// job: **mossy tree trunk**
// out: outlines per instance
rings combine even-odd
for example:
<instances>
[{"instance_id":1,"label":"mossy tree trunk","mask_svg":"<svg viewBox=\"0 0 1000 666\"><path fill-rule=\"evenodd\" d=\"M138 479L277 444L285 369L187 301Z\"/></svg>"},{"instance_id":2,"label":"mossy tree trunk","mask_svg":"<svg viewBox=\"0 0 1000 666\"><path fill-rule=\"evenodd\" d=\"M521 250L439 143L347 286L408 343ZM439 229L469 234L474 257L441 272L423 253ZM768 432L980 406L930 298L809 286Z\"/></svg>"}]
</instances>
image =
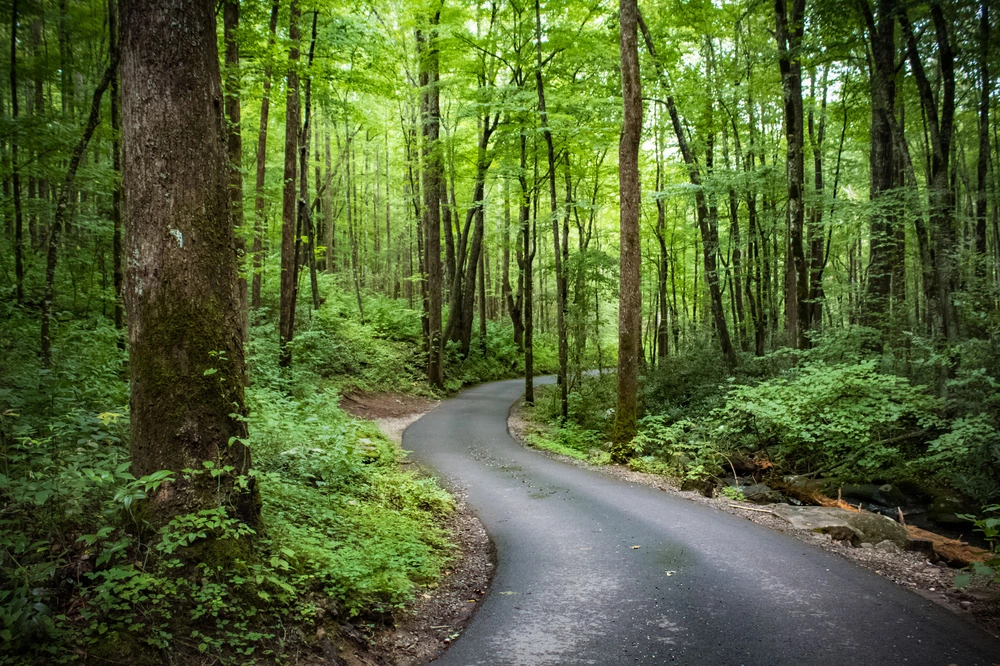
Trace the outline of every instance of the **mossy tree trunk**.
<instances>
[{"instance_id":1,"label":"mossy tree trunk","mask_svg":"<svg viewBox=\"0 0 1000 666\"><path fill-rule=\"evenodd\" d=\"M176 515L219 506L254 527L260 520L260 504L252 479L242 485L236 481L250 470L250 453L245 445L244 360L237 246L232 221L231 178L216 32L215 5L211 0L123 0L121 4L121 71L123 127L123 175L126 271L124 296L129 327L131 389L132 473L138 477L163 469L174 471L175 481L161 485L150 499L149 519L157 526ZM224 474L181 475L183 468L203 470L207 460Z\"/></svg>"},{"instance_id":2,"label":"mossy tree trunk","mask_svg":"<svg viewBox=\"0 0 1000 666\"><path fill-rule=\"evenodd\" d=\"M619 333L617 404L613 434L612 458L614 462L623 462L629 455L631 439L636 435L638 404L638 371L641 334L641 307L639 215L641 202L638 163L643 111L637 40L638 10L636 0L620 0L620 36L624 115L624 122L619 145L620 241Z\"/></svg>"}]
</instances>

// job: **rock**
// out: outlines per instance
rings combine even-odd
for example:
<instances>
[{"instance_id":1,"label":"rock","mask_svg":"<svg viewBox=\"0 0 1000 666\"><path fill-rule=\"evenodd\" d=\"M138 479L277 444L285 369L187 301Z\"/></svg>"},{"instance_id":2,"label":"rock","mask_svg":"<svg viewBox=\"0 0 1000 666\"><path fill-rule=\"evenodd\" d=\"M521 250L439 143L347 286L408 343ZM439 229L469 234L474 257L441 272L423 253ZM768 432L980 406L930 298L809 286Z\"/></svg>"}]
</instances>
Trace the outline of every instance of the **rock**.
<instances>
[{"instance_id":1,"label":"rock","mask_svg":"<svg viewBox=\"0 0 1000 666\"><path fill-rule=\"evenodd\" d=\"M860 548L868 550L876 548L874 544L870 542L864 542L860 544Z\"/></svg>"},{"instance_id":2,"label":"rock","mask_svg":"<svg viewBox=\"0 0 1000 666\"><path fill-rule=\"evenodd\" d=\"M846 540L856 547L865 542L876 543L888 540L901 548L905 547L909 538L906 528L892 520L881 515L868 513L854 513L840 508L811 506L795 507L784 504L769 505L774 514L784 519L797 528L827 533L836 540Z\"/></svg>"},{"instance_id":3,"label":"rock","mask_svg":"<svg viewBox=\"0 0 1000 666\"><path fill-rule=\"evenodd\" d=\"M738 488L747 501L764 504L780 502L784 499L780 492L774 490L769 486L765 484L751 484L753 485L742 486Z\"/></svg>"},{"instance_id":4,"label":"rock","mask_svg":"<svg viewBox=\"0 0 1000 666\"><path fill-rule=\"evenodd\" d=\"M875 544L874 548L880 551L892 554L897 554L902 552L900 548L897 544L890 540L884 540Z\"/></svg>"},{"instance_id":5,"label":"rock","mask_svg":"<svg viewBox=\"0 0 1000 666\"><path fill-rule=\"evenodd\" d=\"M877 501L875 497L879 489L878 485L872 484L846 484L840 487L843 498L855 505L860 501L867 502L872 502Z\"/></svg>"},{"instance_id":6,"label":"rock","mask_svg":"<svg viewBox=\"0 0 1000 666\"><path fill-rule=\"evenodd\" d=\"M709 480L686 479L682 482L681 489L683 491L696 491L706 497L712 497L715 489L715 484Z\"/></svg>"},{"instance_id":7,"label":"rock","mask_svg":"<svg viewBox=\"0 0 1000 666\"><path fill-rule=\"evenodd\" d=\"M969 521L959 518L957 514L964 513L969 513L969 508L963 500L957 497L948 495L939 495L933 499L927 510L927 518L934 523L943 524L959 524L967 526Z\"/></svg>"},{"instance_id":8,"label":"rock","mask_svg":"<svg viewBox=\"0 0 1000 666\"><path fill-rule=\"evenodd\" d=\"M878 487L874 500L878 503L887 507L904 507L907 503L907 498L901 490L892 484L885 484Z\"/></svg>"},{"instance_id":9,"label":"rock","mask_svg":"<svg viewBox=\"0 0 1000 666\"><path fill-rule=\"evenodd\" d=\"M742 488L746 486L752 486L757 482L751 477L733 477L722 477L717 480L718 487L733 487Z\"/></svg>"}]
</instances>

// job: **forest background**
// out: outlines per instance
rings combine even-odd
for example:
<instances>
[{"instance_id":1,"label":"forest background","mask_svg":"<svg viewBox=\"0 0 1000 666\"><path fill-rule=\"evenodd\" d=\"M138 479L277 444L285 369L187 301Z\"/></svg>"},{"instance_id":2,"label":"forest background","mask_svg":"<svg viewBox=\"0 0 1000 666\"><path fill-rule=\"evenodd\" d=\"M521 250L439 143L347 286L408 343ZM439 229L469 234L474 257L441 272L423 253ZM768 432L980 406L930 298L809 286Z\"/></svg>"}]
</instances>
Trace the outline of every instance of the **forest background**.
<instances>
[{"instance_id":1,"label":"forest background","mask_svg":"<svg viewBox=\"0 0 1000 666\"><path fill-rule=\"evenodd\" d=\"M452 502L433 482L400 472L395 448L336 407L344 391L444 394L472 382L526 375L526 398L551 422L549 446L600 462L612 460L702 483L734 470L861 484L891 484L945 516L978 513L994 537L1000 490L1000 265L996 11L986 1L802 0L643 3L631 26L637 75L623 93L622 13L603 2L445 2L229 1L218 4L216 53L224 99L247 363L243 443L254 453L252 471L200 458L187 467L136 463L124 291L131 268L122 205L118 9L113 0L6 0L1 63L10 83L0 88L3 237L0 241L0 478L1 638L21 656L123 655L144 648L212 655L290 654L298 640L263 628L273 616L309 626L337 613L378 621L440 573L450 549L438 524ZM251 473L262 493L263 525L249 525L218 504L150 521L139 508L164 485L203 477L238 484ZM207 555L198 544L240 541L260 529L252 551ZM560 386L534 394L537 372L556 372ZM623 195L630 173L641 196L631 208ZM176 574L197 560L202 580ZM637 154L637 170L624 168L629 141ZM228 367L222 357L205 378Z\"/></svg>"}]
</instances>

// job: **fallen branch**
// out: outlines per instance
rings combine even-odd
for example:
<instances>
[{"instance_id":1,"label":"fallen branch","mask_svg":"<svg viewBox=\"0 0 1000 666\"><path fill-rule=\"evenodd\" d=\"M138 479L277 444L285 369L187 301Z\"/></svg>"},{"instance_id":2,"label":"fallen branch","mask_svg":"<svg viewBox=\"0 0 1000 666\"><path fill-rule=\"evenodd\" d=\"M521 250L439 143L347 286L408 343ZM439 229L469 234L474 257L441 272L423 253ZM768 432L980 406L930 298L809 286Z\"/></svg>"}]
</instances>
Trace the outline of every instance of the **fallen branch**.
<instances>
[{"instance_id":1,"label":"fallen branch","mask_svg":"<svg viewBox=\"0 0 1000 666\"><path fill-rule=\"evenodd\" d=\"M750 511L765 513L779 517L776 513L770 510L766 509L751 507L744 506L736 504L729 504L730 507Z\"/></svg>"},{"instance_id":2,"label":"fallen branch","mask_svg":"<svg viewBox=\"0 0 1000 666\"><path fill-rule=\"evenodd\" d=\"M930 542L936 555L953 566L966 566L975 561L983 562L990 558L989 551L978 548L956 539L952 539L924 530L912 525L907 525L906 528L911 538Z\"/></svg>"}]
</instances>

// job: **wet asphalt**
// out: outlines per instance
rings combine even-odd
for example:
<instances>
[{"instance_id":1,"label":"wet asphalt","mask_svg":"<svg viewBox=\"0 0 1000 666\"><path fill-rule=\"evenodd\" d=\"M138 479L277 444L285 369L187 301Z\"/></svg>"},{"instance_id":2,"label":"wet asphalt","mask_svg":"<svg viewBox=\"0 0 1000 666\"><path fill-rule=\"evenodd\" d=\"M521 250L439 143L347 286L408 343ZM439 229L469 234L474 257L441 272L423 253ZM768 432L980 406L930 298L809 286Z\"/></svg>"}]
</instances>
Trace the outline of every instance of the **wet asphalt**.
<instances>
[{"instance_id":1,"label":"wet asphalt","mask_svg":"<svg viewBox=\"0 0 1000 666\"><path fill-rule=\"evenodd\" d=\"M471 623L436 664L708 664L980 665L1000 664L1000 642L962 618L920 596L832 554L727 513L644 486L607 477L595 471L554 460L519 446L507 433L508 408L523 394L523 379L480 385L444 402L405 430L402 446L447 486L464 492L497 547L496 578Z\"/></svg>"}]
</instances>

